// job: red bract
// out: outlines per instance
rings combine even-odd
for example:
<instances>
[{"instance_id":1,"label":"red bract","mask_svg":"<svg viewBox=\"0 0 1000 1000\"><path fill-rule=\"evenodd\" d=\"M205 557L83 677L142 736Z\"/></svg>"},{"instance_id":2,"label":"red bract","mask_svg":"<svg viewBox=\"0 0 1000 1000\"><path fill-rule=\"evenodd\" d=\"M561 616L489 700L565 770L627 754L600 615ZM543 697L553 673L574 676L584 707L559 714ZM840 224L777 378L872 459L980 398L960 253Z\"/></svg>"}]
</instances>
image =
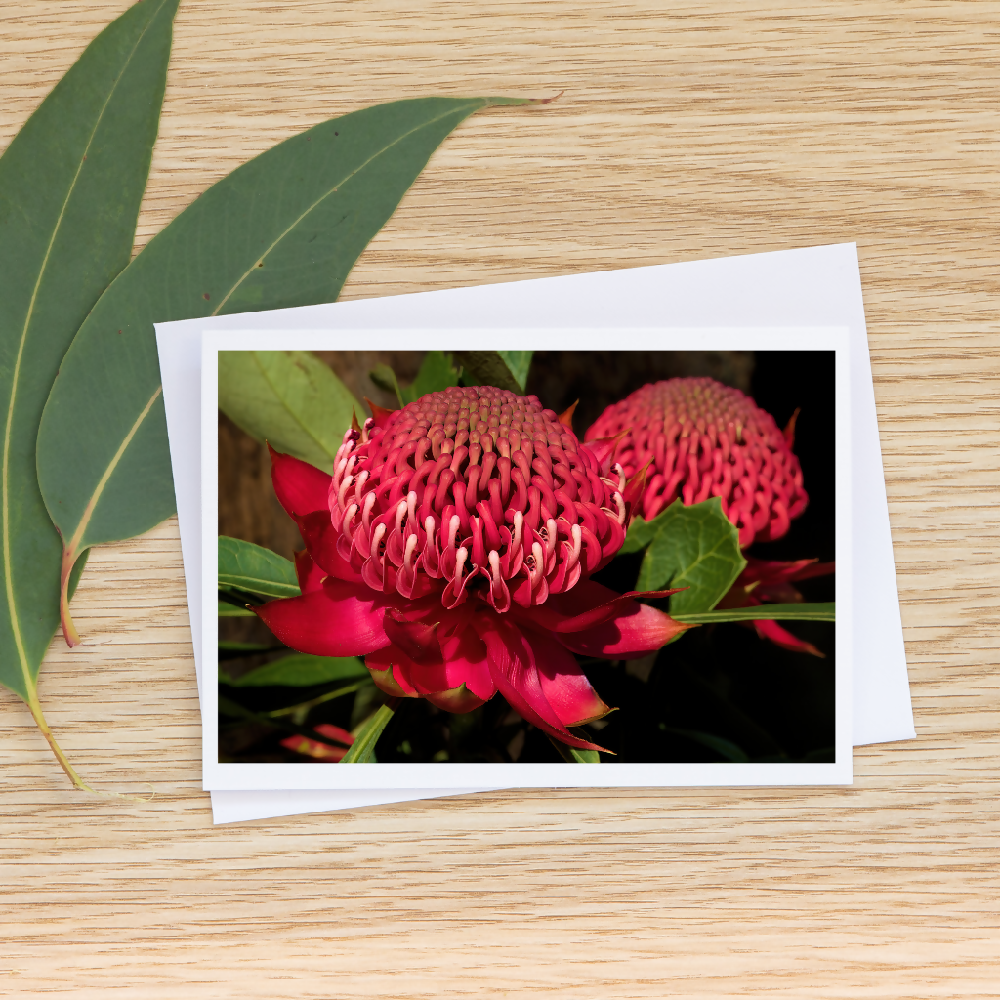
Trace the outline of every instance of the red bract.
<instances>
[{"instance_id":1,"label":"red bract","mask_svg":"<svg viewBox=\"0 0 1000 1000\"><path fill-rule=\"evenodd\" d=\"M686 627L628 595L618 595L586 578L609 561L623 544L631 494L621 474L610 476L610 448L584 445L539 400L488 387L455 388L426 396L394 412L375 409L375 417L346 434L331 477L294 458L272 452L272 478L279 501L298 524L308 549L296 558L302 597L278 600L254 609L279 639L299 651L330 656L363 655L378 687L396 697L423 697L449 712L472 711L499 691L526 720L573 747L596 748L567 731L609 712L569 651L617 659L639 657L659 648Z\"/></svg>"},{"instance_id":2,"label":"red bract","mask_svg":"<svg viewBox=\"0 0 1000 1000\"><path fill-rule=\"evenodd\" d=\"M805 511L808 502L797 457L792 452L794 418L783 435L772 418L743 393L708 378L676 378L644 386L624 400L609 406L584 435L588 442L604 439L614 440L614 456L628 479L645 468L647 481L638 512L648 521L679 497L686 506L718 495L727 516L739 529L740 546L781 538L789 529L790 521Z\"/></svg>"},{"instance_id":3,"label":"red bract","mask_svg":"<svg viewBox=\"0 0 1000 1000\"><path fill-rule=\"evenodd\" d=\"M330 724L322 723L315 727L316 732L325 737L345 744L345 747L337 747L305 736L297 735L290 736L281 740L280 745L301 754L329 762L339 762L346 754L354 741L354 736L349 732L339 727Z\"/></svg>"},{"instance_id":4,"label":"red bract","mask_svg":"<svg viewBox=\"0 0 1000 1000\"><path fill-rule=\"evenodd\" d=\"M718 609L758 606L766 602L787 604L803 602L802 594L790 583L833 573L835 569L835 563L821 563L813 559L786 562L766 561L749 558L746 566L729 591L718 605ZM773 620L762 619L750 622L760 637L788 649L823 657L823 653L811 644L799 639Z\"/></svg>"}]
</instances>

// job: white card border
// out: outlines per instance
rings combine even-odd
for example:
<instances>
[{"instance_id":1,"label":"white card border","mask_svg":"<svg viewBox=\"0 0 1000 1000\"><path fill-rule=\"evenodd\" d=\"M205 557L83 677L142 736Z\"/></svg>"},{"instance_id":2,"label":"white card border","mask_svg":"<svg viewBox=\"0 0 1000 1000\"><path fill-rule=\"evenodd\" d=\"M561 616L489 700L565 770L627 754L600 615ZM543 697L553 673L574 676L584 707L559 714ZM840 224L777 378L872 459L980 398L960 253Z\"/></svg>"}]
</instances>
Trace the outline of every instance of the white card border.
<instances>
[{"instance_id":1,"label":"white card border","mask_svg":"<svg viewBox=\"0 0 1000 1000\"><path fill-rule=\"evenodd\" d=\"M851 519L851 420L848 327L686 327L638 328L625 326L613 331L607 328L422 330L412 329L246 330L204 331L202 337L202 435L203 643L204 664L215 663L217 643L216 574L218 484L217 383L219 350L347 350L361 343L368 349L393 350L433 349L454 350L473 342L478 348L557 350L569 347L584 350L607 349L610 334L629 350L832 350L836 352L836 597L836 762L824 764L755 763L578 765L550 764L379 764L361 769L305 764L235 764L218 762L217 683L204 684L203 787L210 790L421 788L466 788L479 785L530 787L663 787L851 784L853 780L852 740Z\"/></svg>"}]
</instances>

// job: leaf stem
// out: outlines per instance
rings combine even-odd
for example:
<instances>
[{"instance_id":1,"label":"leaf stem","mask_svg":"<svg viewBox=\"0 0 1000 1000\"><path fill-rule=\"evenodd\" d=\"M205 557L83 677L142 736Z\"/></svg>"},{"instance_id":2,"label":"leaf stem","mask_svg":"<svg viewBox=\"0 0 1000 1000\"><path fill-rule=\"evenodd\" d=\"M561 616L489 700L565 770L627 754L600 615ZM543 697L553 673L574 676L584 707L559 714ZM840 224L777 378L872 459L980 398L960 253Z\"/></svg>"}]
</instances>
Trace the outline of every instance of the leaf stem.
<instances>
[{"instance_id":1,"label":"leaf stem","mask_svg":"<svg viewBox=\"0 0 1000 1000\"><path fill-rule=\"evenodd\" d=\"M68 646L72 648L80 644L80 638L70 614L69 607L69 585L70 577L76 557L76 552L64 545L62 555L60 605L60 614L63 637Z\"/></svg>"},{"instance_id":2,"label":"leaf stem","mask_svg":"<svg viewBox=\"0 0 1000 1000\"><path fill-rule=\"evenodd\" d=\"M28 697L25 702L38 728L44 736L63 769L75 787L82 790L96 793L98 792L83 781L73 767L59 745L46 721L39 701L35 684L31 683L28 687Z\"/></svg>"},{"instance_id":3,"label":"leaf stem","mask_svg":"<svg viewBox=\"0 0 1000 1000\"><path fill-rule=\"evenodd\" d=\"M359 729L355 735L355 740L349 751L339 763L365 763L370 762L377 742L382 733L394 715L401 699L393 697L388 703L381 706Z\"/></svg>"},{"instance_id":4,"label":"leaf stem","mask_svg":"<svg viewBox=\"0 0 1000 1000\"><path fill-rule=\"evenodd\" d=\"M37 727L42 733L63 769L75 788L91 793L145 804L150 800L137 796L115 792L94 789L83 780L70 763L64 752L56 740L44 716L38 696L36 683L29 680L27 685L28 697L22 698L28 708Z\"/></svg>"}]
</instances>

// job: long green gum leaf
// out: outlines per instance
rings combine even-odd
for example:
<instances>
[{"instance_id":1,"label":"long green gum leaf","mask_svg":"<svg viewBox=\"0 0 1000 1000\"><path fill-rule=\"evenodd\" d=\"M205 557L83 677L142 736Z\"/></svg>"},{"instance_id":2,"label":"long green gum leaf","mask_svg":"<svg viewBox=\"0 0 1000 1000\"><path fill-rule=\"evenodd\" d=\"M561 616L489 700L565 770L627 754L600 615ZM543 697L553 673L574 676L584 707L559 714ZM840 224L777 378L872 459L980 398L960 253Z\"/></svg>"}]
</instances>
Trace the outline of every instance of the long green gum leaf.
<instances>
[{"instance_id":1,"label":"long green gum leaf","mask_svg":"<svg viewBox=\"0 0 1000 1000\"><path fill-rule=\"evenodd\" d=\"M374 106L322 123L258 156L209 189L157 236L110 286L81 327L65 357L42 416L37 446L38 479L48 512L64 539L64 565L71 565L87 547L139 535L173 513L175 506L153 322L334 301L359 254L385 223L442 140L469 115L487 106L540 103L521 99L485 98L427 98Z\"/></svg>"},{"instance_id":2,"label":"long green gum leaf","mask_svg":"<svg viewBox=\"0 0 1000 1000\"><path fill-rule=\"evenodd\" d=\"M36 481L35 443L44 405L64 353L83 321L109 283L129 262L164 92L177 0L146 0L133 6L97 36L20 130L0 159L0 414L3 423L2 469L0 473L3 592L0 608L0 682L23 698L74 786L86 788L63 754L45 722L37 694L38 671L74 585L83 563L75 557L61 567L61 546ZM70 626L67 637L72 644L76 637Z\"/></svg>"}]
</instances>

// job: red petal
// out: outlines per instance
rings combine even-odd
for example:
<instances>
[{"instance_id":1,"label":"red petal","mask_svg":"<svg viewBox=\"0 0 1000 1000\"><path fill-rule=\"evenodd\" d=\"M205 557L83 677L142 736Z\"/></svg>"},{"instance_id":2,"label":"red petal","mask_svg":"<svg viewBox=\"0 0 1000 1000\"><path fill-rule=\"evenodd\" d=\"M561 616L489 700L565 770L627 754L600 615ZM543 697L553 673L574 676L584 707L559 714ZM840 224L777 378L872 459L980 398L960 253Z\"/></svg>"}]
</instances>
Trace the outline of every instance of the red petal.
<instances>
[{"instance_id":1,"label":"red petal","mask_svg":"<svg viewBox=\"0 0 1000 1000\"><path fill-rule=\"evenodd\" d=\"M821 563L814 559L805 559L791 562L767 561L749 558L735 585L744 585L756 581L771 583L802 580L829 574L835 572L835 562Z\"/></svg>"},{"instance_id":2,"label":"red petal","mask_svg":"<svg viewBox=\"0 0 1000 1000\"><path fill-rule=\"evenodd\" d=\"M365 656L365 664L372 676L374 683L383 691L393 697L419 697L420 693L412 682L410 670L415 665L398 647L388 645Z\"/></svg>"},{"instance_id":3,"label":"red petal","mask_svg":"<svg viewBox=\"0 0 1000 1000\"><path fill-rule=\"evenodd\" d=\"M550 597L546 604L523 611L514 608L515 618L530 627L547 629L566 648L585 655L616 659L638 658L661 647L681 632L692 626L679 623L663 612L637 602L635 596L666 596L677 591L636 592L620 595L590 580L583 580L570 591Z\"/></svg>"},{"instance_id":4,"label":"red petal","mask_svg":"<svg viewBox=\"0 0 1000 1000\"><path fill-rule=\"evenodd\" d=\"M323 578L327 575L325 571L315 563L308 551L302 551L294 553L296 573L300 589L303 594L311 593L321 589Z\"/></svg>"},{"instance_id":5,"label":"red petal","mask_svg":"<svg viewBox=\"0 0 1000 1000\"><path fill-rule=\"evenodd\" d=\"M427 700L439 708L453 714L464 714L474 710L484 704L486 699L479 698L464 685L455 688L426 695Z\"/></svg>"},{"instance_id":6,"label":"red petal","mask_svg":"<svg viewBox=\"0 0 1000 1000\"><path fill-rule=\"evenodd\" d=\"M768 640L779 646L793 651L807 653L824 659L826 655L809 643L799 639L786 630L775 621L771 620L754 620L753 624L759 636L763 639Z\"/></svg>"},{"instance_id":7,"label":"red petal","mask_svg":"<svg viewBox=\"0 0 1000 1000\"><path fill-rule=\"evenodd\" d=\"M486 646L491 674L498 689L515 710L527 721L568 745L583 749L603 749L595 744L579 739L568 732L558 714L548 701L544 692L533 650L522 632L496 615L479 615L474 621L476 629Z\"/></svg>"},{"instance_id":8,"label":"red petal","mask_svg":"<svg viewBox=\"0 0 1000 1000\"><path fill-rule=\"evenodd\" d=\"M598 695L573 657L555 640L538 632L523 631L522 636L531 649L539 674L542 690L546 700L556 712L564 727L578 726L603 717L611 710Z\"/></svg>"},{"instance_id":9,"label":"red petal","mask_svg":"<svg viewBox=\"0 0 1000 1000\"><path fill-rule=\"evenodd\" d=\"M268 445L272 466L272 482L275 493L283 508L291 517L304 516L318 510L328 510L328 494L332 477L311 465L292 456L276 452Z\"/></svg>"},{"instance_id":10,"label":"red petal","mask_svg":"<svg viewBox=\"0 0 1000 1000\"><path fill-rule=\"evenodd\" d=\"M327 577L321 589L295 598L279 599L253 609L280 641L298 651L325 656L342 656L363 655L388 645L389 639L382 624L386 605L358 596L359 587Z\"/></svg>"},{"instance_id":11,"label":"red petal","mask_svg":"<svg viewBox=\"0 0 1000 1000\"><path fill-rule=\"evenodd\" d=\"M384 624L395 640L393 644L366 656L366 665L381 672L387 681L386 671L392 667L392 679L408 695L413 690L439 706L468 704L466 708L445 708L449 711L470 711L486 701L496 692L487 661L486 648L471 628L443 639L442 646L437 645L440 631L416 625L402 626L387 616ZM421 629L420 635L407 635L406 630ZM471 698L460 694L462 688L467 688ZM377 681L384 691L390 689Z\"/></svg>"},{"instance_id":12,"label":"red petal","mask_svg":"<svg viewBox=\"0 0 1000 1000\"><path fill-rule=\"evenodd\" d=\"M581 582L563 595L552 595L546 605L532 611L532 617L543 624L545 628L558 633L577 632L605 622L621 614L635 604L634 597L641 596L655 598L669 596L686 588L661 591L640 592L636 591L620 595L590 580Z\"/></svg>"},{"instance_id":13,"label":"red petal","mask_svg":"<svg viewBox=\"0 0 1000 1000\"><path fill-rule=\"evenodd\" d=\"M632 659L639 658L659 649L680 633L694 626L678 622L663 612L633 600L625 604L614 618L588 629L555 636L566 648L583 655L615 659Z\"/></svg>"},{"instance_id":14,"label":"red petal","mask_svg":"<svg viewBox=\"0 0 1000 1000\"><path fill-rule=\"evenodd\" d=\"M451 637L445 637L443 626L438 631L444 672L443 676L447 679L459 678L472 694L483 702L489 700L497 691L489 666L486 647L471 627Z\"/></svg>"}]
</instances>

